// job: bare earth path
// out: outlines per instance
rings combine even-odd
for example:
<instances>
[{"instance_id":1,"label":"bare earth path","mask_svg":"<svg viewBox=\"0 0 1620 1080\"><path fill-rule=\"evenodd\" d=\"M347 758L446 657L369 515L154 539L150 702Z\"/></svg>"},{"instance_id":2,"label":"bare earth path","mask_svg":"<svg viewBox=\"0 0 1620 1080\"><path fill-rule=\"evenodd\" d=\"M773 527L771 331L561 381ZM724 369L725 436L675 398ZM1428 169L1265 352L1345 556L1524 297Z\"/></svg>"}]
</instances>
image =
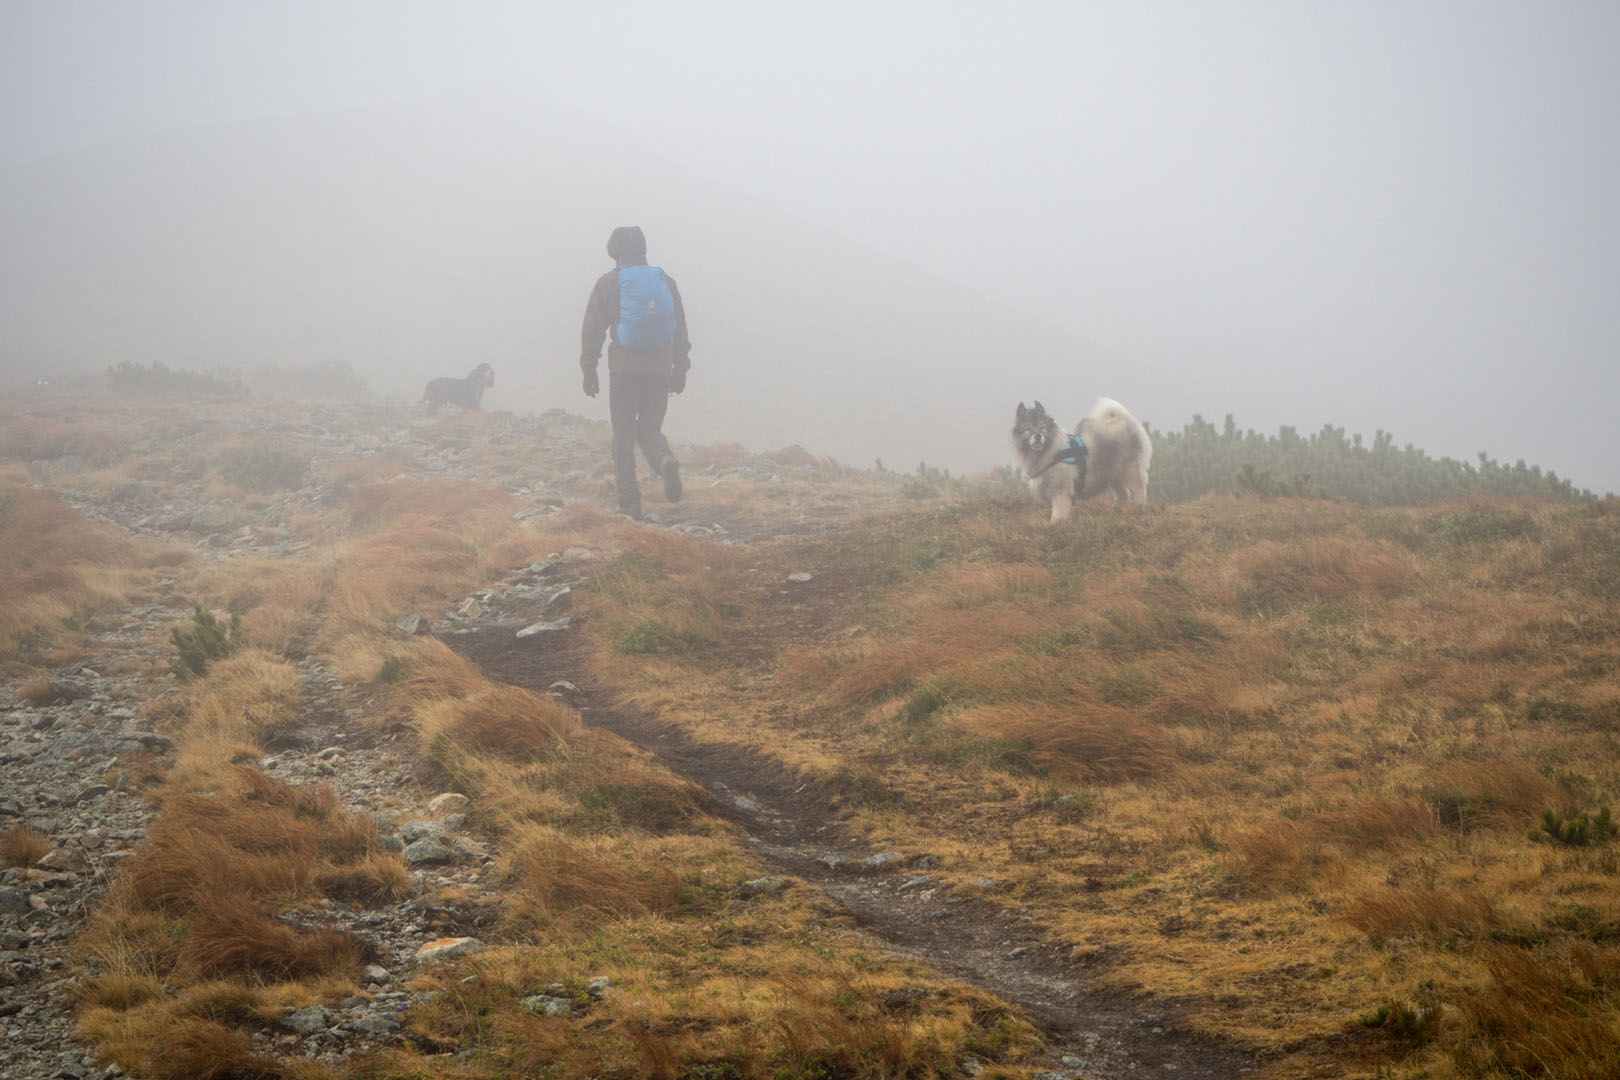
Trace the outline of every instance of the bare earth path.
<instances>
[{"instance_id":1,"label":"bare earth path","mask_svg":"<svg viewBox=\"0 0 1620 1080\"><path fill-rule=\"evenodd\" d=\"M1192 1033L1177 1023L1179 1008L1174 1001L1127 996L1099 986L1067 946L1051 941L1013 910L934 886L910 856L876 868L867 863L872 853L844 830L834 795L764 754L698 742L667 723L617 707L606 690L589 686L581 643L572 629L545 634L545 643L515 637L516 630L543 616L540 608L519 603L490 610L476 623L446 637L447 643L482 666L490 677L543 694L560 680L580 688L569 696L589 724L615 733L658 755L672 770L711 793L744 828L759 859L779 873L794 876L818 888L880 942L1017 1004L1044 1026L1051 1042L1053 1067L1095 1080L1152 1074L1215 1080L1243 1076L1257 1065L1252 1055L1241 1047Z\"/></svg>"}]
</instances>

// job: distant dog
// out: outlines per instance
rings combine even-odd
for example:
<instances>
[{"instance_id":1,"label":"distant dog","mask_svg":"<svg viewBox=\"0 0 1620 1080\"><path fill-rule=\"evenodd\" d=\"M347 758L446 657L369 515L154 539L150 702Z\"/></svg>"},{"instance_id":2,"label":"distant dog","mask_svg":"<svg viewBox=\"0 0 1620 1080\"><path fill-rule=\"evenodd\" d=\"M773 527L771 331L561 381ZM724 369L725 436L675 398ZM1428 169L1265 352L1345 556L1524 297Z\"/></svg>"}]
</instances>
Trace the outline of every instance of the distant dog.
<instances>
[{"instance_id":1,"label":"distant dog","mask_svg":"<svg viewBox=\"0 0 1620 1080\"><path fill-rule=\"evenodd\" d=\"M481 363L466 377L461 379L446 377L433 379L427 385L421 402L428 403L427 413L433 414L440 405L449 402L467 409L479 410L483 392L494 385L493 373L490 363Z\"/></svg>"},{"instance_id":2,"label":"distant dog","mask_svg":"<svg viewBox=\"0 0 1620 1080\"><path fill-rule=\"evenodd\" d=\"M1101 397L1072 437L1064 433L1038 400L1030 410L1020 402L1011 434L1016 457L1028 481L1030 492L1039 500L1050 503L1052 524L1070 519L1074 502L1109 491L1116 498L1146 503L1152 445L1144 426L1127 410L1114 400Z\"/></svg>"}]
</instances>

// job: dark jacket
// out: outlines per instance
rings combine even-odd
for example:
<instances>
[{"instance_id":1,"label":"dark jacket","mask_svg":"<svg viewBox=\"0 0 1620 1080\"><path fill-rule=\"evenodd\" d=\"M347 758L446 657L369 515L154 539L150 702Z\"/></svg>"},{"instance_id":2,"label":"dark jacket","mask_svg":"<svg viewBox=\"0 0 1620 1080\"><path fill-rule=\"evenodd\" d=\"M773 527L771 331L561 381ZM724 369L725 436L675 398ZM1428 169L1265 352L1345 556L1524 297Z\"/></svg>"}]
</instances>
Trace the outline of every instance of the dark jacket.
<instances>
[{"instance_id":1,"label":"dark jacket","mask_svg":"<svg viewBox=\"0 0 1620 1080\"><path fill-rule=\"evenodd\" d=\"M685 373L690 367L689 353L690 348L682 300L674 279L666 273L664 277L674 302L675 326L673 342L668 346L655 349L634 349L621 346L617 339L617 329L620 319L618 266L646 265L645 256L628 255L618 258L616 268L601 276L594 285L585 312L582 330L581 368L588 372L597 369L604 338L608 338L608 365L610 372L615 371L668 375Z\"/></svg>"}]
</instances>

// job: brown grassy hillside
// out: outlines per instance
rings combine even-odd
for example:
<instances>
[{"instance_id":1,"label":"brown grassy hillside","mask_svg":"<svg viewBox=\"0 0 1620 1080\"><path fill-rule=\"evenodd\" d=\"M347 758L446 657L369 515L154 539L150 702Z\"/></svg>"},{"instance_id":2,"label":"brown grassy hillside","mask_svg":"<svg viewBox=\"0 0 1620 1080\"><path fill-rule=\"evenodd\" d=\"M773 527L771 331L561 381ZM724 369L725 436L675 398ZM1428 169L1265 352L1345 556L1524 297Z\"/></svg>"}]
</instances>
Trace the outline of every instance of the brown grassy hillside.
<instances>
[{"instance_id":1,"label":"brown grassy hillside","mask_svg":"<svg viewBox=\"0 0 1620 1080\"><path fill-rule=\"evenodd\" d=\"M105 1061L150 1077L1025 1076L1054 1065L1020 1009L866 937L828 897L791 876L760 893L737 888L769 869L712 795L555 695L498 683L439 639L403 635L394 620L413 611L436 619L526 565L578 565L572 642L596 700L667 725L691 742L768 760L835 795L841 824L871 849L929 853L937 888L1023 920L1115 1000L1166 1003L1187 1030L1256 1053L1262 1075L1607 1078L1620 1069L1620 845L1608 815L1620 792L1620 515L1615 505L1485 501L1375 511L1326 502L1207 500L1166 509L1089 510L1058 529L1026 498L984 489L925 490L804 456L758 461L731 447L689 450L688 499L660 526L635 526L604 513L610 481L601 425L478 414L437 419L360 408L313 427L302 404L103 401L94 439L42 407L5 444L0 581L14 598L0 631L15 699L71 657L81 620L156 596L182 629L194 605L239 615L245 642L189 679L146 666L143 716L174 742L145 796L160 812L74 946L80 1026ZM475 929L485 951L401 974L402 1028L364 1053L303 1054L276 1031L290 1010L375 999L365 976L377 921ZM413 871L379 838L379 811L409 818L439 791L467 795L466 828L491 859L456 880ZM278 780L264 763L303 737L385 748L400 771L369 814L339 796L342 784ZM298 486L255 491L225 478L236 449L260 445L298 457ZM247 512L222 537L159 535L166 508L188 500L225 502ZM137 479L162 508L92 521ZM541 988L577 1003L571 1017L534 1011ZM38 861L37 842L18 832L16 863ZM249 405L261 435L240 435Z\"/></svg>"},{"instance_id":2,"label":"brown grassy hillside","mask_svg":"<svg viewBox=\"0 0 1620 1080\"><path fill-rule=\"evenodd\" d=\"M953 510L875 520L818 543L786 540L715 559L675 542L649 540L598 575L596 670L642 708L659 711L706 739L764 747L843 790L876 845L938 852L953 883L1024 910L1131 991L1185 1001L1201 1026L1277 1054L1276 1075L1357 1075L1376 1066L1400 1075L1607 1077L1619 1067L1617 849L1606 813L1616 803L1620 689L1620 515L1614 506L1487 501L1379 512L1329 503L1211 500L1154 512L1089 513L1076 528L1049 529L1022 499L986 496ZM783 586L791 571L812 572L810 583Z\"/></svg>"}]
</instances>

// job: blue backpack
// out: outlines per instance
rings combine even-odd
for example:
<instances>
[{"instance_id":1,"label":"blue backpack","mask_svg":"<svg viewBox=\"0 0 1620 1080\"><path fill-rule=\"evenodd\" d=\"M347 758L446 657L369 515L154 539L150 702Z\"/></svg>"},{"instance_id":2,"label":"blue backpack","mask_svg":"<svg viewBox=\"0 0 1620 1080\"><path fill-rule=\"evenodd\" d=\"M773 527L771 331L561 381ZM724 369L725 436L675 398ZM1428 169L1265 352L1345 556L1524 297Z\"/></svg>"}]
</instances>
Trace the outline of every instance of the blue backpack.
<instances>
[{"instance_id":1,"label":"blue backpack","mask_svg":"<svg viewBox=\"0 0 1620 1080\"><path fill-rule=\"evenodd\" d=\"M654 349L666 347L673 343L675 330L675 314L673 297L660 267L641 265L620 268L618 272L620 292L620 319L617 330L617 341L622 346L635 349Z\"/></svg>"}]
</instances>

